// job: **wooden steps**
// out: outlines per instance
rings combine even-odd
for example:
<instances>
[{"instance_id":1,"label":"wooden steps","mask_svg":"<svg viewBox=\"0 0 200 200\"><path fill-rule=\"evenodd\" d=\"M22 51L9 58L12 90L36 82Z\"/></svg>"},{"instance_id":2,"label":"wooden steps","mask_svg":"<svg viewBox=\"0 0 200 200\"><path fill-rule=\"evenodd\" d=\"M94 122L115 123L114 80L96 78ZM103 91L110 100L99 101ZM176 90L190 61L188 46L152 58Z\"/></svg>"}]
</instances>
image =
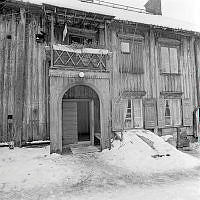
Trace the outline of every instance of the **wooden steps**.
<instances>
[{"instance_id":1,"label":"wooden steps","mask_svg":"<svg viewBox=\"0 0 200 200\"><path fill-rule=\"evenodd\" d=\"M95 146L89 145L90 146L82 145L70 145L70 148L73 154L83 154L90 153L99 152L100 150L99 146Z\"/></svg>"}]
</instances>

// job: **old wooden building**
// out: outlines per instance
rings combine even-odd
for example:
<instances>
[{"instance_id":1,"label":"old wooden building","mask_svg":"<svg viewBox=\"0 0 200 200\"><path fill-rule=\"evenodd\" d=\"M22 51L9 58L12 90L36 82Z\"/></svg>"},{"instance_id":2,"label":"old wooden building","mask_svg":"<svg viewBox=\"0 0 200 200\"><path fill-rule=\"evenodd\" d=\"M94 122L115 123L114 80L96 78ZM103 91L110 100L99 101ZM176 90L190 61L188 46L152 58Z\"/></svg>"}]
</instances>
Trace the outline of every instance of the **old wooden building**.
<instances>
[{"instance_id":1,"label":"old wooden building","mask_svg":"<svg viewBox=\"0 0 200 200\"><path fill-rule=\"evenodd\" d=\"M49 0L49 4L45 3L41 4L36 1L22 1L9 0L0 2L0 142L15 141L15 145L22 145L29 141L51 139L51 152L61 152L66 145L81 143L86 143L90 145L100 145L102 149L110 147L110 142L114 132L135 128L142 128L151 130L160 135L172 134L175 138L178 131L185 131L188 137L193 138L197 137L195 112L200 104L199 72L200 62L200 36L198 27L168 19L160 15L154 15L144 10L115 4L111 4L99 1L86 2L77 0L61 3Z\"/></svg>"}]
</instances>

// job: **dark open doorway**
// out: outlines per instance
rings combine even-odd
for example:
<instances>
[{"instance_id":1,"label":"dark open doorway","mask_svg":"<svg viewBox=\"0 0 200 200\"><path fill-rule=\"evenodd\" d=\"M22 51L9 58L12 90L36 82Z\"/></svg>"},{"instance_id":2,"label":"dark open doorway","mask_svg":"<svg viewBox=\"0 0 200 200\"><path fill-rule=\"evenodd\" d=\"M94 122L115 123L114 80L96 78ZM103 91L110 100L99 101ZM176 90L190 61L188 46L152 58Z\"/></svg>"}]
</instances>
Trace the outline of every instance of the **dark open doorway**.
<instances>
[{"instance_id":1,"label":"dark open doorway","mask_svg":"<svg viewBox=\"0 0 200 200\"><path fill-rule=\"evenodd\" d=\"M77 117L78 133L78 142L89 141L90 141L90 118L89 111L90 113L89 106L89 102L87 101L79 101L81 102L77 102Z\"/></svg>"},{"instance_id":2,"label":"dark open doorway","mask_svg":"<svg viewBox=\"0 0 200 200\"><path fill-rule=\"evenodd\" d=\"M65 93L63 97L62 116L62 130L63 146L72 144L85 143L93 145L96 144L100 144L101 131L100 128L100 102L97 94L94 90L87 86L75 86L71 88ZM100 135L98 141L96 141L95 136L97 133Z\"/></svg>"}]
</instances>

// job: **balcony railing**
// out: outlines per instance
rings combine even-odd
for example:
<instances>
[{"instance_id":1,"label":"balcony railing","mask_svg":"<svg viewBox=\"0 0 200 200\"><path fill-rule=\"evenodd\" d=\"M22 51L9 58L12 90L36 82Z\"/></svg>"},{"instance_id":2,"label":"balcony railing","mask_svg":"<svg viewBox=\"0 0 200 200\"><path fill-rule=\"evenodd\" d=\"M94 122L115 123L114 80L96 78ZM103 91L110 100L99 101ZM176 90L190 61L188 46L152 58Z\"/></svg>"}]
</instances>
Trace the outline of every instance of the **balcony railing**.
<instances>
[{"instance_id":1,"label":"balcony railing","mask_svg":"<svg viewBox=\"0 0 200 200\"><path fill-rule=\"evenodd\" d=\"M160 85L160 91L163 92L181 93L182 92L181 81L181 74L161 74Z\"/></svg>"},{"instance_id":2,"label":"balcony railing","mask_svg":"<svg viewBox=\"0 0 200 200\"><path fill-rule=\"evenodd\" d=\"M59 45L53 45L53 68L59 68L73 70L77 70L98 71L105 72L109 71L108 67L106 66L106 62L109 57L110 52L109 51L105 49L89 48L72 47L71 45L63 45L57 44Z\"/></svg>"}]
</instances>

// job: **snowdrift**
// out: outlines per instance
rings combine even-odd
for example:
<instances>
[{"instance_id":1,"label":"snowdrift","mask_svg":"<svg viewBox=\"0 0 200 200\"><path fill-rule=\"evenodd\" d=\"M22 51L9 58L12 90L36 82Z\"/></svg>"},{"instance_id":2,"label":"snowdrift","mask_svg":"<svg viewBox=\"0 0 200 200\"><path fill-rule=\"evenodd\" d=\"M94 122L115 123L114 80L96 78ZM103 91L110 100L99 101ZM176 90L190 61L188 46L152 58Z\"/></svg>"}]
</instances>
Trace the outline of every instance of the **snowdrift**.
<instances>
[{"instance_id":1,"label":"snowdrift","mask_svg":"<svg viewBox=\"0 0 200 200\"><path fill-rule=\"evenodd\" d=\"M168 143L164 141L164 139L147 130L131 130L123 133L123 141L117 140L113 142L111 151L105 150L101 155L102 159L110 164L130 170L134 172L147 173L155 173L178 170L183 170L196 167L200 165L200 161L198 159L191 156L178 150L174 147Z\"/></svg>"},{"instance_id":2,"label":"snowdrift","mask_svg":"<svg viewBox=\"0 0 200 200\"><path fill-rule=\"evenodd\" d=\"M142 177L156 173L174 172L183 170L183 174L185 171L200 165L200 160L194 157L179 151L171 145L166 142L160 137L149 131L143 130L131 130L133 131L128 131L123 134L123 143L116 139L112 144L112 149L89 154L67 155L49 154L50 150L49 146L41 148L15 148L11 150L7 147L0 148L0 187L5 193L11 189L18 190L22 188L27 188L27 189L36 187L41 188L50 185L60 185L64 184L70 187L81 183L89 178L92 183L97 183L103 181L110 183L109 180L114 180L117 182L117 177L126 177L133 173L138 177Z\"/></svg>"}]
</instances>

